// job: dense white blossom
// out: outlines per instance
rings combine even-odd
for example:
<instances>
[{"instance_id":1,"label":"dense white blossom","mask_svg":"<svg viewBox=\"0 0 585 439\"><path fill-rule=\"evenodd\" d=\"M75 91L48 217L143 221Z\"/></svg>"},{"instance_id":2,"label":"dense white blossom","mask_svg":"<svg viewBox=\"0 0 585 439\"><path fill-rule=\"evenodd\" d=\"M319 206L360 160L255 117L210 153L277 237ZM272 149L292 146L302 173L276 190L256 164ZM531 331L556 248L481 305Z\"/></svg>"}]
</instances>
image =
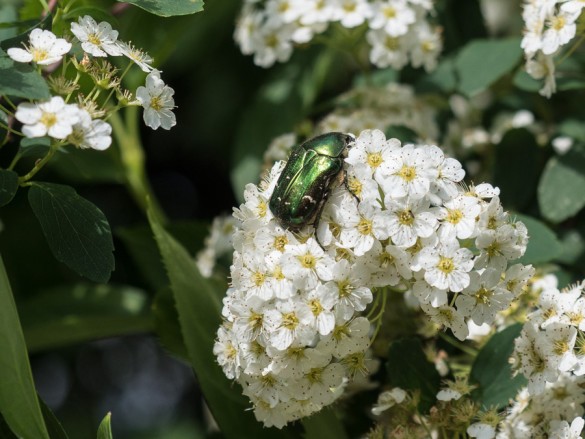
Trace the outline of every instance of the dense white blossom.
<instances>
[{"instance_id":1,"label":"dense white blossom","mask_svg":"<svg viewBox=\"0 0 585 439\"><path fill-rule=\"evenodd\" d=\"M497 312L507 309L526 284L533 270L518 264L508 267L509 262L521 256L526 248L526 228L519 222L514 223L500 206L497 188L484 184L466 190L459 184L464 175L460 163L448 157L435 145L402 145L398 139L388 139L380 130L364 130L350 145L345 164L351 194L343 184L334 188L328 198L315 229L311 224L294 231L284 229L267 206L284 165L278 160L260 185L247 185L244 194L245 202L234 210L233 261L231 268L231 284L223 303L223 324L219 331L214 351L227 376L238 381L253 404L255 416L267 426L283 427L287 423L311 414L336 400L357 370L365 370L365 353L370 345L370 321L361 315L374 300L378 288L390 286L402 289L419 304L422 311L436 324L450 329L459 340L467 338L469 321L479 324L493 321ZM391 402L399 403L403 395L390 395L380 400L376 411L381 411ZM294 141L290 138L279 138L287 147ZM495 238L483 237L493 231Z\"/></svg>"},{"instance_id":2,"label":"dense white blossom","mask_svg":"<svg viewBox=\"0 0 585 439\"><path fill-rule=\"evenodd\" d=\"M246 0L238 18L234 37L243 54L254 55L254 63L263 67L269 67L275 63L287 61L291 56L294 44L304 44L310 42L316 34L324 32L330 23L338 23L349 30L366 24L368 28L367 39L370 45L370 61L378 67L390 66L400 69L410 62L415 67L424 67L428 72L436 67L438 55L442 49L441 31L439 27L431 24L429 18L433 11L433 1L429 0L281 0L272 0L265 2Z\"/></svg>"},{"instance_id":3,"label":"dense white blossom","mask_svg":"<svg viewBox=\"0 0 585 439\"><path fill-rule=\"evenodd\" d=\"M66 104L64 100L59 96L54 96L48 101L37 103L38 104L25 102L18 105L15 115L16 119L23 124L22 132L27 137L41 137L47 135L56 139L66 139L73 131L73 126L80 121L80 110L78 106L73 104Z\"/></svg>"}]
</instances>

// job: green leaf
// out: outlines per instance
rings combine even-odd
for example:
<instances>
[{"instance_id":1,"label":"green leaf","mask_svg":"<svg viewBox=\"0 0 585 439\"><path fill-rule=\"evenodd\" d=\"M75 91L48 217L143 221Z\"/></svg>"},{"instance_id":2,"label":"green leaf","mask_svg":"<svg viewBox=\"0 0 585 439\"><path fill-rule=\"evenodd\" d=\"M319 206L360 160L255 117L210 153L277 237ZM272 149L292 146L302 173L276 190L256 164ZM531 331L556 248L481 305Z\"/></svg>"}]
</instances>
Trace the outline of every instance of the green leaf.
<instances>
[{"instance_id":1,"label":"green leaf","mask_svg":"<svg viewBox=\"0 0 585 439\"><path fill-rule=\"evenodd\" d=\"M189 362L189 357L182 334L175 302L172 292L168 287L156 294L152 307L155 320L155 331L159 338L160 344L172 354L188 362Z\"/></svg>"},{"instance_id":2,"label":"green leaf","mask_svg":"<svg viewBox=\"0 0 585 439\"><path fill-rule=\"evenodd\" d=\"M552 230L548 228L545 224L531 217L523 215L516 215L516 218L524 223L528 230L529 239L527 249L523 257L516 261L523 264L537 264L551 261L561 254L562 248L561 244Z\"/></svg>"},{"instance_id":3,"label":"green leaf","mask_svg":"<svg viewBox=\"0 0 585 439\"><path fill-rule=\"evenodd\" d=\"M18 20L16 9L14 5L4 5L0 7L0 23L5 24L13 25L0 28L0 41L10 38L14 37L17 32L14 23Z\"/></svg>"},{"instance_id":4,"label":"green leaf","mask_svg":"<svg viewBox=\"0 0 585 439\"><path fill-rule=\"evenodd\" d=\"M0 207L5 205L9 203L15 195L18 189L18 174L10 170L0 169Z\"/></svg>"},{"instance_id":5,"label":"green leaf","mask_svg":"<svg viewBox=\"0 0 585 439\"><path fill-rule=\"evenodd\" d=\"M555 224L571 217L581 210L585 205L585 159L585 148L581 145L575 145L565 155L552 157L548 162L538 185L538 201L543 217Z\"/></svg>"},{"instance_id":6,"label":"green leaf","mask_svg":"<svg viewBox=\"0 0 585 439\"><path fill-rule=\"evenodd\" d=\"M495 407L500 409L508 405L509 401L515 397L519 389L526 385L526 379L522 374L512 377L512 371L509 359L514 349L514 339L520 335L522 324L515 324L492 336L488 342L481 350L475 359L470 375L470 383L480 386L472 393L473 398L485 408Z\"/></svg>"},{"instance_id":7,"label":"green leaf","mask_svg":"<svg viewBox=\"0 0 585 439\"><path fill-rule=\"evenodd\" d=\"M34 100L36 99L40 100L50 98L50 94L48 86L44 79L33 67L26 64L18 63L16 66L13 62L8 62L9 68L2 64L0 67L0 95L6 95Z\"/></svg>"},{"instance_id":8,"label":"green leaf","mask_svg":"<svg viewBox=\"0 0 585 439\"><path fill-rule=\"evenodd\" d=\"M50 148L51 141L49 137L27 138L25 137L20 140L20 148L19 152L21 157L36 156L40 156L46 154Z\"/></svg>"},{"instance_id":9,"label":"green leaf","mask_svg":"<svg viewBox=\"0 0 585 439\"><path fill-rule=\"evenodd\" d=\"M348 437L343 427L334 410L330 407L327 407L317 413L307 418L303 418L302 423L305 429L304 439L321 439L326 438L345 439Z\"/></svg>"},{"instance_id":10,"label":"green leaf","mask_svg":"<svg viewBox=\"0 0 585 439\"><path fill-rule=\"evenodd\" d=\"M43 419L32 376L25 342L10 285L1 256L0 257L0 353L0 378L0 410L7 424L16 435L24 438L49 439L49 435Z\"/></svg>"},{"instance_id":11,"label":"green leaf","mask_svg":"<svg viewBox=\"0 0 585 439\"><path fill-rule=\"evenodd\" d=\"M244 437L265 438L274 437L275 433L274 429L263 428L261 423L257 422L250 410L250 402L242 395L239 386L235 386L227 379L218 365L212 351L217 331L221 323L221 300L226 291L218 291L209 280L201 276L195 262L184 248L170 234L165 231L149 209L148 217L167 272L179 315L179 320L190 361L211 411L223 434L229 438L240 438ZM279 437L289 437L285 429L278 432Z\"/></svg>"},{"instance_id":12,"label":"green leaf","mask_svg":"<svg viewBox=\"0 0 585 439\"><path fill-rule=\"evenodd\" d=\"M102 421L99 426L97 434L97 439L111 439L113 438L111 428L111 413L107 413L107 414Z\"/></svg>"},{"instance_id":13,"label":"green leaf","mask_svg":"<svg viewBox=\"0 0 585 439\"><path fill-rule=\"evenodd\" d=\"M560 236L561 242L562 250L556 259L559 262L569 265L575 265L576 267L585 266L585 227L582 225L576 229L570 229Z\"/></svg>"},{"instance_id":14,"label":"green leaf","mask_svg":"<svg viewBox=\"0 0 585 439\"><path fill-rule=\"evenodd\" d=\"M527 207L536 197L536 186L541 169L539 157L540 149L533 134L523 129L512 129L505 133L502 139L495 149L495 158L493 183L501 189L500 198L504 206L520 211ZM522 163L522 172L518 172L518 165Z\"/></svg>"},{"instance_id":15,"label":"green leaf","mask_svg":"<svg viewBox=\"0 0 585 439\"><path fill-rule=\"evenodd\" d=\"M124 0L124 3L131 3L153 14L164 17L168 17L182 15L188 15L199 12L203 10L204 2L201 0L184 0L180 1L174 0Z\"/></svg>"},{"instance_id":16,"label":"green leaf","mask_svg":"<svg viewBox=\"0 0 585 439\"><path fill-rule=\"evenodd\" d=\"M51 161L49 166L63 176L69 181L84 183L124 183L126 179L117 148L109 148L104 151L100 151L89 149L84 149L68 148L62 153L57 155Z\"/></svg>"},{"instance_id":17,"label":"green leaf","mask_svg":"<svg viewBox=\"0 0 585 439\"><path fill-rule=\"evenodd\" d=\"M51 439L69 439L61 424L54 414L42 399L38 397L42 413Z\"/></svg>"},{"instance_id":18,"label":"green leaf","mask_svg":"<svg viewBox=\"0 0 585 439\"><path fill-rule=\"evenodd\" d=\"M581 142L585 142L585 127L581 121L577 119L566 119L560 123L557 129L558 133L572 138Z\"/></svg>"},{"instance_id":19,"label":"green leaf","mask_svg":"<svg viewBox=\"0 0 585 439\"><path fill-rule=\"evenodd\" d=\"M436 401L436 395L439 390L441 378L433 364L425 356L421 342L418 338L411 337L392 342L389 349L387 364L387 368L390 386L412 391L420 390L421 394L420 397L419 410L423 413L427 413Z\"/></svg>"},{"instance_id":20,"label":"green leaf","mask_svg":"<svg viewBox=\"0 0 585 439\"><path fill-rule=\"evenodd\" d=\"M442 60L434 71L423 76L416 84L416 90L420 93L430 93L434 92L451 93L457 85L457 79L455 75L453 58L451 57Z\"/></svg>"},{"instance_id":21,"label":"green leaf","mask_svg":"<svg viewBox=\"0 0 585 439\"><path fill-rule=\"evenodd\" d=\"M542 81L537 80L533 78L523 69L519 69L516 73L513 79L513 84L518 88L525 91L532 92L538 92L544 85Z\"/></svg>"},{"instance_id":22,"label":"green leaf","mask_svg":"<svg viewBox=\"0 0 585 439\"><path fill-rule=\"evenodd\" d=\"M150 310L150 301L143 291L129 286L99 285L81 283L76 285L51 288L23 302L19 307L22 318L22 324L29 352L37 352L113 336L150 332L154 327L153 317Z\"/></svg>"},{"instance_id":23,"label":"green leaf","mask_svg":"<svg viewBox=\"0 0 585 439\"><path fill-rule=\"evenodd\" d=\"M504 75L512 70L520 61L522 57L522 51L519 38L508 38L510 39L486 40L474 40L467 44L458 55L455 61L455 68L459 78L458 90L466 95L470 97L480 92L485 90Z\"/></svg>"},{"instance_id":24,"label":"green leaf","mask_svg":"<svg viewBox=\"0 0 585 439\"><path fill-rule=\"evenodd\" d=\"M74 189L68 186L50 183L34 182L29 191L28 198L34 213L41 225L43 232L52 251L57 260L61 261L80 274L94 281L103 283L107 282L114 267L113 242L109 224L103 213L95 205L78 195Z\"/></svg>"},{"instance_id":25,"label":"green leaf","mask_svg":"<svg viewBox=\"0 0 585 439\"><path fill-rule=\"evenodd\" d=\"M401 141L402 144L409 143L414 143L418 140L418 136L415 131L403 125L391 125L385 129L385 134L388 139L392 138L396 138Z\"/></svg>"}]
</instances>

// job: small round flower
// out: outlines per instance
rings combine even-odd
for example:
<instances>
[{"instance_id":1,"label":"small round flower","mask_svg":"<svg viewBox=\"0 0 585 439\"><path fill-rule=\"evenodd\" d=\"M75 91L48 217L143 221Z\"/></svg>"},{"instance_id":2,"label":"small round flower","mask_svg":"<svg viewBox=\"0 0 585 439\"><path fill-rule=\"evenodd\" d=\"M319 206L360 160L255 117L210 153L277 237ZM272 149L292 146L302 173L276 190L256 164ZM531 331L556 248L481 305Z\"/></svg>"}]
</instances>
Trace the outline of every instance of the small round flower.
<instances>
[{"instance_id":1,"label":"small round flower","mask_svg":"<svg viewBox=\"0 0 585 439\"><path fill-rule=\"evenodd\" d=\"M72 133L74 125L78 123L80 119L80 111L78 105L69 104L65 104L63 98L56 96L47 101L38 104L28 103L20 103L15 114L16 119L24 124L22 131L25 136L30 138L48 135L57 139L64 139Z\"/></svg>"},{"instance_id":2,"label":"small round flower","mask_svg":"<svg viewBox=\"0 0 585 439\"><path fill-rule=\"evenodd\" d=\"M112 129L111 125L104 121L99 119L92 120L90 115L86 110L80 109L79 114L80 120L72 128L72 132L67 138L68 142L82 149L86 149L89 148L102 151L108 148L111 144L112 140L111 135Z\"/></svg>"},{"instance_id":3,"label":"small round flower","mask_svg":"<svg viewBox=\"0 0 585 439\"><path fill-rule=\"evenodd\" d=\"M128 43L120 41L117 41L117 44L120 49L121 54L125 56L138 65L144 73L150 73L153 69L152 65L153 59L147 53L139 49Z\"/></svg>"},{"instance_id":4,"label":"small round flower","mask_svg":"<svg viewBox=\"0 0 585 439\"><path fill-rule=\"evenodd\" d=\"M122 55L121 47L117 43L118 32L112 29L112 26L106 21L98 23L90 16L87 15L79 18L78 22L71 23L71 31L80 42L83 50L91 55L98 57L106 57L107 55L116 56Z\"/></svg>"},{"instance_id":5,"label":"small round flower","mask_svg":"<svg viewBox=\"0 0 585 439\"><path fill-rule=\"evenodd\" d=\"M64 39L58 38L50 31L36 28L29 35L30 46L25 46L25 49L17 48L11 48L7 50L7 54L14 60L18 62L34 62L39 65L49 65L60 61L64 55L70 51L72 45Z\"/></svg>"},{"instance_id":6,"label":"small round flower","mask_svg":"<svg viewBox=\"0 0 585 439\"><path fill-rule=\"evenodd\" d=\"M167 86L160 77L160 71L154 70L146 77L146 85L138 87L136 94L138 100L144 109L143 118L146 125L154 129L162 128L168 130L176 125L176 118L172 111L175 106L173 97L174 91L171 87Z\"/></svg>"}]
</instances>

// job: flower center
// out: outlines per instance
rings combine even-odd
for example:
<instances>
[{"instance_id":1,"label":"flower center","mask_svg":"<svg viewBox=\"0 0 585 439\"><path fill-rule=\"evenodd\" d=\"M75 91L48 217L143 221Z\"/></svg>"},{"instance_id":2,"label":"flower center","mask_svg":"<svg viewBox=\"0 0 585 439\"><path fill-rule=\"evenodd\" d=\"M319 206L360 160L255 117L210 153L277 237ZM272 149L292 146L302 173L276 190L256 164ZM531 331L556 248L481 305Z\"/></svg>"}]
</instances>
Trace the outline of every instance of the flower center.
<instances>
[{"instance_id":1,"label":"flower center","mask_svg":"<svg viewBox=\"0 0 585 439\"><path fill-rule=\"evenodd\" d=\"M490 303L490 297L492 296L492 292L484 287L482 287L477 291L475 295L477 303L486 304L486 305Z\"/></svg>"},{"instance_id":2,"label":"flower center","mask_svg":"<svg viewBox=\"0 0 585 439\"><path fill-rule=\"evenodd\" d=\"M298 326L299 322L298 318L294 312L289 312L291 313L287 313L283 314L282 327L289 330L293 330Z\"/></svg>"},{"instance_id":3,"label":"flower center","mask_svg":"<svg viewBox=\"0 0 585 439\"><path fill-rule=\"evenodd\" d=\"M405 165L404 164L398 174L401 178L408 182L409 182L415 179L417 175L416 176L416 171L414 167Z\"/></svg>"},{"instance_id":4,"label":"flower center","mask_svg":"<svg viewBox=\"0 0 585 439\"><path fill-rule=\"evenodd\" d=\"M395 37L391 37L387 36L384 43L385 47L390 51L397 51L400 47L399 39Z\"/></svg>"},{"instance_id":5,"label":"flower center","mask_svg":"<svg viewBox=\"0 0 585 439\"><path fill-rule=\"evenodd\" d=\"M397 13L395 8L391 6L388 6L383 9L383 13L386 18L391 19L396 17Z\"/></svg>"},{"instance_id":6,"label":"flower center","mask_svg":"<svg viewBox=\"0 0 585 439\"><path fill-rule=\"evenodd\" d=\"M281 252L284 252L285 247L288 243L288 239L287 239L286 235L280 235L275 237L273 245L275 249Z\"/></svg>"},{"instance_id":7,"label":"flower center","mask_svg":"<svg viewBox=\"0 0 585 439\"><path fill-rule=\"evenodd\" d=\"M340 298L344 298L350 296L353 289L353 287L347 280L343 280L343 281L338 282L339 296Z\"/></svg>"},{"instance_id":8,"label":"flower center","mask_svg":"<svg viewBox=\"0 0 585 439\"><path fill-rule=\"evenodd\" d=\"M322 376L323 368L312 368L306 376L310 383L318 383L322 382Z\"/></svg>"},{"instance_id":9,"label":"flower center","mask_svg":"<svg viewBox=\"0 0 585 439\"><path fill-rule=\"evenodd\" d=\"M265 281L266 276L262 273L260 272L256 272L252 275L252 279L255 286L259 287L263 285Z\"/></svg>"},{"instance_id":10,"label":"flower center","mask_svg":"<svg viewBox=\"0 0 585 439\"><path fill-rule=\"evenodd\" d=\"M343 8L344 10L349 13L355 11L357 7L356 3L352 1L346 1L345 3L344 1Z\"/></svg>"},{"instance_id":11,"label":"flower center","mask_svg":"<svg viewBox=\"0 0 585 439\"><path fill-rule=\"evenodd\" d=\"M410 209L406 209L406 210L401 211L398 216L399 223L402 225L408 226L412 226L414 222L414 215L413 215L411 210Z\"/></svg>"},{"instance_id":12,"label":"flower center","mask_svg":"<svg viewBox=\"0 0 585 439\"><path fill-rule=\"evenodd\" d=\"M92 33L88 35L88 42L97 46L101 45L101 40L99 37L99 35L95 33Z\"/></svg>"},{"instance_id":13,"label":"flower center","mask_svg":"<svg viewBox=\"0 0 585 439\"><path fill-rule=\"evenodd\" d=\"M458 224L461 220L463 217L463 213L458 209L454 209L452 210L448 210L448 212L447 216L445 220L453 224Z\"/></svg>"},{"instance_id":14,"label":"flower center","mask_svg":"<svg viewBox=\"0 0 585 439\"><path fill-rule=\"evenodd\" d=\"M565 27L566 21L565 17L561 16L556 16L551 19L551 27L558 31L562 30Z\"/></svg>"},{"instance_id":15,"label":"flower center","mask_svg":"<svg viewBox=\"0 0 585 439\"><path fill-rule=\"evenodd\" d=\"M356 178L351 176L348 180L348 186L350 190L353 194L359 198L362 192L363 186L361 182ZM371 163L370 166L372 166Z\"/></svg>"},{"instance_id":16,"label":"flower center","mask_svg":"<svg viewBox=\"0 0 585 439\"><path fill-rule=\"evenodd\" d=\"M274 34L269 34L271 35L267 35L264 40L267 47L273 49L277 47L279 42L278 37Z\"/></svg>"},{"instance_id":17,"label":"flower center","mask_svg":"<svg viewBox=\"0 0 585 439\"><path fill-rule=\"evenodd\" d=\"M382 156L380 152L376 152L374 153L368 153L367 158L367 162L370 167L375 169L376 168L382 164L383 160Z\"/></svg>"},{"instance_id":18,"label":"flower center","mask_svg":"<svg viewBox=\"0 0 585 439\"><path fill-rule=\"evenodd\" d=\"M276 266L272 274L273 278L280 281L285 279L285 277L280 266Z\"/></svg>"},{"instance_id":19,"label":"flower center","mask_svg":"<svg viewBox=\"0 0 585 439\"><path fill-rule=\"evenodd\" d=\"M569 346L565 339L561 339L559 340L555 340L553 344L553 352L557 355L561 355L565 353L569 350Z\"/></svg>"},{"instance_id":20,"label":"flower center","mask_svg":"<svg viewBox=\"0 0 585 439\"><path fill-rule=\"evenodd\" d=\"M313 315L318 316L324 309L320 302L316 299L312 299L309 303L309 306L313 314Z\"/></svg>"},{"instance_id":21,"label":"flower center","mask_svg":"<svg viewBox=\"0 0 585 439\"><path fill-rule=\"evenodd\" d=\"M159 111L163 109L164 108L163 103L160 97L158 96L155 96L151 97L150 105L155 111Z\"/></svg>"},{"instance_id":22,"label":"flower center","mask_svg":"<svg viewBox=\"0 0 585 439\"><path fill-rule=\"evenodd\" d=\"M441 256L438 265L437 263L437 268L446 274L449 274L455 270L455 265L452 258L448 258L443 256Z\"/></svg>"},{"instance_id":23,"label":"flower center","mask_svg":"<svg viewBox=\"0 0 585 439\"><path fill-rule=\"evenodd\" d=\"M357 230L363 235L371 235L373 226L372 221L362 217L357 227Z\"/></svg>"},{"instance_id":24,"label":"flower center","mask_svg":"<svg viewBox=\"0 0 585 439\"><path fill-rule=\"evenodd\" d=\"M252 312L249 317L248 321L250 326L253 330L258 330L262 327L263 323L263 315L255 312Z\"/></svg>"},{"instance_id":25,"label":"flower center","mask_svg":"<svg viewBox=\"0 0 585 439\"><path fill-rule=\"evenodd\" d=\"M266 216L268 207L266 202L264 200L260 200L257 207L258 216L261 218L265 217Z\"/></svg>"},{"instance_id":26,"label":"flower center","mask_svg":"<svg viewBox=\"0 0 585 439\"><path fill-rule=\"evenodd\" d=\"M56 124L57 122L57 118L55 114L53 113L47 112L43 112L40 119L40 122L48 128L49 128Z\"/></svg>"},{"instance_id":27,"label":"flower center","mask_svg":"<svg viewBox=\"0 0 585 439\"><path fill-rule=\"evenodd\" d=\"M387 252L383 252L378 256L380 267L382 268L386 268L393 264L395 259L392 255Z\"/></svg>"},{"instance_id":28,"label":"flower center","mask_svg":"<svg viewBox=\"0 0 585 439\"><path fill-rule=\"evenodd\" d=\"M298 257L301 264L304 268L312 269L315 268L316 264L316 259L312 254L308 253L306 254Z\"/></svg>"},{"instance_id":29,"label":"flower center","mask_svg":"<svg viewBox=\"0 0 585 439\"><path fill-rule=\"evenodd\" d=\"M33 61L36 62L42 61L48 58L48 53L47 51L43 49L38 49L36 48L32 50Z\"/></svg>"}]
</instances>

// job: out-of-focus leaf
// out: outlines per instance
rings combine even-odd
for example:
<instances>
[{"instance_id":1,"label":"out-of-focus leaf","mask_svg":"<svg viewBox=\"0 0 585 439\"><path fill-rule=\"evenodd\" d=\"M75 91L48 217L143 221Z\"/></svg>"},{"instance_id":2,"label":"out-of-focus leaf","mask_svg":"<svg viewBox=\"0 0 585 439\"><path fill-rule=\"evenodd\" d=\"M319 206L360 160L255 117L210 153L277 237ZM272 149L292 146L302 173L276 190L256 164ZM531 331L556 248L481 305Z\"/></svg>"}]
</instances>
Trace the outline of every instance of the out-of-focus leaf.
<instances>
[{"instance_id":1,"label":"out-of-focus leaf","mask_svg":"<svg viewBox=\"0 0 585 439\"><path fill-rule=\"evenodd\" d=\"M153 290L159 291L168 285L168 278L161 261L159 252L151 230L146 224L145 226L129 227L116 229L115 235L122 240L140 272ZM205 237L209 232L209 224L204 222L187 221L171 223L168 228L172 235L193 255L201 248Z\"/></svg>"},{"instance_id":2,"label":"out-of-focus leaf","mask_svg":"<svg viewBox=\"0 0 585 439\"><path fill-rule=\"evenodd\" d=\"M307 418L303 418L302 422L305 429L304 439L322 439L326 438L345 439L348 437L340 421L331 407L327 407L317 413Z\"/></svg>"},{"instance_id":3,"label":"out-of-focus leaf","mask_svg":"<svg viewBox=\"0 0 585 439\"><path fill-rule=\"evenodd\" d=\"M6 95L28 99L48 99L50 96L48 85L44 79L32 66L21 63L16 64L4 58L0 62L0 95Z\"/></svg>"},{"instance_id":4,"label":"out-of-focus leaf","mask_svg":"<svg viewBox=\"0 0 585 439\"><path fill-rule=\"evenodd\" d=\"M512 70L520 61L522 57L522 50L520 47L520 41L517 37L508 39L488 40L476 40L469 43L462 49L455 60L455 68L459 79L458 90L470 97L480 92L485 90L504 75Z\"/></svg>"},{"instance_id":5,"label":"out-of-focus leaf","mask_svg":"<svg viewBox=\"0 0 585 439\"><path fill-rule=\"evenodd\" d=\"M582 226L577 229L568 229L560 238L561 240L562 250L557 257L556 260L567 265L584 266L585 264L585 228Z\"/></svg>"},{"instance_id":6,"label":"out-of-focus leaf","mask_svg":"<svg viewBox=\"0 0 585 439\"><path fill-rule=\"evenodd\" d=\"M560 123L557 129L558 133L572 138L581 142L585 142L585 126L582 121L575 119L566 119Z\"/></svg>"},{"instance_id":7,"label":"out-of-focus leaf","mask_svg":"<svg viewBox=\"0 0 585 439\"><path fill-rule=\"evenodd\" d=\"M39 21L42 11L33 16L28 16L24 10L28 6L25 6L19 10L20 15L23 21L19 27L21 32L13 37L5 39L0 41L0 48L6 50L13 47L22 47L23 43L29 43L29 36L31 31L36 28L51 30L53 15L50 13L45 16L41 21ZM40 3L36 2L38 6ZM20 62L15 64L21 64Z\"/></svg>"},{"instance_id":8,"label":"out-of-focus leaf","mask_svg":"<svg viewBox=\"0 0 585 439\"><path fill-rule=\"evenodd\" d=\"M389 384L393 387L399 387L403 389L413 391L420 390L421 394L419 409L422 413L427 413L434 404L436 400L436 395L439 390L441 378L433 364L425 356L421 342L418 338L411 337L392 342L389 349L387 364L387 368L389 379Z\"/></svg>"},{"instance_id":9,"label":"out-of-focus leaf","mask_svg":"<svg viewBox=\"0 0 585 439\"><path fill-rule=\"evenodd\" d=\"M104 151L100 151L89 149L84 150L68 147L64 153L58 154L51 161L49 166L65 177L69 181L79 182L106 183L121 183L125 182L125 176L123 167L116 149L111 147Z\"/></svg>"},{"instance_id":10,"label":"out-of-focus leaf","mask_svg":"<svg viewBox=\"0 0 585 439\"><path fill-rule=\"evenodd\" d=\"M0 24L9 24L16 22L18 18L15 6L9 4L0 6ZM16 26L13 25L0 28L0 41L16 36L17 32Z\"/></svg>"},{"instance_id":11,"label":"out-of-focus leaf","mask_svg":"<svg viewBox=\"0 0 585 439\"><path fill-rule=\"evenodd\" d=\"M18 189L18 174L10 170L0 169L0 207L6 205L12 200Z\"/></svg>"},{"instance_id":12,"label":"out-of-focus leaf","mask_svg":"<svg viewBox=\"0 0 585 439\"><path fill-rule=\"evenodd\" d=\"M133 4L151 13L159 16L166 17L181 15L188 15L199 12L203 10L204 2L201 0L189 0L185 1L169 0L124 0L124 2Z\"/></svg>"},{"instance_id":13,"label":"out-of-focus leaf","mask_svg":"<svg viewBox=\"0 0 585 439\"><path fill-rule=\"evenodd\" d=\"M1 256L0 257L0 353L0 378L0 411L11 430L19 437L41 439L49 439L49 435L43 419L32 376L25 342L10 285Z\"/></svg>"},{"instance_id":14,"label":"out-of-focus leaf","mask_svg":"<svg viewBox=\"0 0 585 439\"><path fill-rule=\"evenodd\" d=\"M99 426L97 434L97 439L112 439L111 420L111 413L107 413L107 414L102 421Z\"/></svg>"},{"instance_id":15,"label":"out-of-focus leaf","mask_svg":"<svg viewBox=\"0 0 585 439\"><path fill-rule=\"evenodd\" d=\"M232 163L234 164L231 177L232 183L236 197L239 201L243 201L243 189L247 183L258 181L261 168L261 158L270 141L278 135L291 131L296 123L302 120L310 109L324 84L335 60L335 54L331 51L322 51L319 53L303 54L287 64L275 67L274 75L259 91L256 97L244 113L240 124L237 130L236 143Z\"/></svg>"},{"instance_id":16,"label":"out-of-focus leaf","mask_svg":"<svg viewBox=\"0 0 585 439\"><path fill-rule=\"evenodd\" d=\"M402 142L402 144L409 143L413 143L417 141L418 137L416 133L411 129L403 125L393 125L386 128L385 132L386 138L390 139L391 138L396 138Z\"/></svg>"},{"instance_id":17,"label":"out-of-focus leaf","mask_svg":"<svg viewBox=\"0 0 585 439\"><path fill-rule=\"evenodd\" d=\"M51 288L22 303L20 308L24 333L29 351L36 352L112 336L149 332L153 330L154 323L148 298L144 292L129 286L104 285L82 284Z\"/></svg>"},{"instance_id":18,"label":"out-of-focus leaf","mask_svg":"<svg viewBox=\"0 0 585 439\"><path fill-rule=\"evenodd\" d=\"M107 282L114 267L113 242L109 224L106 218L99 208L87 200L78 195L74 189L68 186L49 183L35 182L29 191L28 198L34 213L41 225L44 234L55 257L80 274L97 282Z\"/></svg>"},{"instance_id":19,"label":"out-of-focus leaf","mask_svg":"<svg viewBox=\"0 0 585 439\"><path fill-rule=\"evenodd\" d=\"M475 39L486 38L488 34L485 24L485 19L481 9L480 0L468 0L464 1L454 0L444 0L436 3L438 19L443 28L445 51L450 51L455 50L467 42Z\"/></svg>"},{"instance_id":20,"label":"out-of-focus leaf","mask_svg":"<svg viewBox=\"0 0 585 439\"><path fill-rule=\"evenodd\" d=\"M526 252L517 262L525 264L533 264L542 263L554 260L561 252L562 247L554 232L543 223L531 217L523 215L516 215L516 218L524 223L528 230L529 240Z\"/></svg>"},{"instance_id":21,"label":"out-of-focus leaf","mask_svg":"<svg viewBox=\"0 0 585 439\"><path fill-rule=\"evenodd\" d=\"M573 216L585 206L585 183L585 148L581 145L574 145L565 155L558 157L552 157L548 162L538 185L538 201L543 217L552 222L557 223Z\"/></svg>"},{"instance_id":22,"label":"out-of-focus leaf","mask_svg":"<svg viewBox=\"0 0 585 439\"><path fill-rule=\"evenodd\" d=\"M223 373L217 363L212 351L217 330L221 322L221 301L224 291L218 291L208 279L202 277L194 261L185 249L168 233L164 230L153 214L149 211L149 220L163 260L170 281L170 285L177 305L179 320L190 360L211 411L223 434L229 438L253 437L258 438L274 437L276 433L271 429L263 428L248 409L250 404L241 393L237 386L233 386ZM278 432L279 437L289 437L285 429Z\"/></svg>"},{"instance_id":23,"label":"out-of-focus leaf","mask_svg":"<svg viewBox=\"0 0 585 439\"><path fill-rule=\"evenodd\" d=\"M512 376L511 366L509 360L514 348L514 339L520 335L522 324L515 324L494 335L482 349L475 359L470 375L470 383L479 386L472 394L473 398L485 408L495 407L500 409L508 405L509 401L515 397L519 389L526 385L526 380L523 375Z\"/></svg>"},{"instance_id":24,"label":"out-of-focus leaf","mask_svg":"<svg viewBox=\"0 0 585 439\"><path fill-rule=\"evenodd\" d=\"M537 92L543 87L544 83L543 81L540 81L533 78L523 69L519 69L516 73L513 80L513 84L520 89L525 91L532 92Z\"/></svg>"},{"instance_id":25,"label":"out-of-focus leaf","mask_svg":"<svg viewBox=\"0 0 585 439\"><path fill-rule=\"evenodd\" d=\"M536 196L536 185L540 173L539 148L533 134L525 129L514 129L507 132L495 149L495 158L493 183L501 189L500 199L506 207L522 211ZM518 172L518 165L522 163L522 172Z\"/></svg>"},{"instance_id":26,"label":"out-of-focus leaf","mask_svg":"<svg viewBox=\"0 0 585 439\"><path fill-rule=\"evenodd\" d=\"M19 152L21 157L36 156L41 156L47 153L50 147L51 142L49 137L27 138L25 137L20 140L20 148Z\"/></svg>"},{"instance_id":27,"label":"out-of-focus leaf","mask_svg":"<svg viewBox=\"0 0 585 439\"><path fill-rule=\"evenodd\" d=\"M54 414L44 401L39 397L39 401L41 409L46 425L48 431L51 439L69 439L61 424Z\"/></svg>"},{"instance_id":28,"label":"out-of-focus leaf","mask_svg":"<svg viewBox=\"0 0 585 439\"><path fill-rule=\"evenodd\" d=\"M457 84L457 79L455 75L454 64L452 57L450 57L442 60L434 71L425 75L417 82L416 87L417 91L421 93L437 92L448 93L452 92L455 88Z\"/></svg>"}]
</instances>

